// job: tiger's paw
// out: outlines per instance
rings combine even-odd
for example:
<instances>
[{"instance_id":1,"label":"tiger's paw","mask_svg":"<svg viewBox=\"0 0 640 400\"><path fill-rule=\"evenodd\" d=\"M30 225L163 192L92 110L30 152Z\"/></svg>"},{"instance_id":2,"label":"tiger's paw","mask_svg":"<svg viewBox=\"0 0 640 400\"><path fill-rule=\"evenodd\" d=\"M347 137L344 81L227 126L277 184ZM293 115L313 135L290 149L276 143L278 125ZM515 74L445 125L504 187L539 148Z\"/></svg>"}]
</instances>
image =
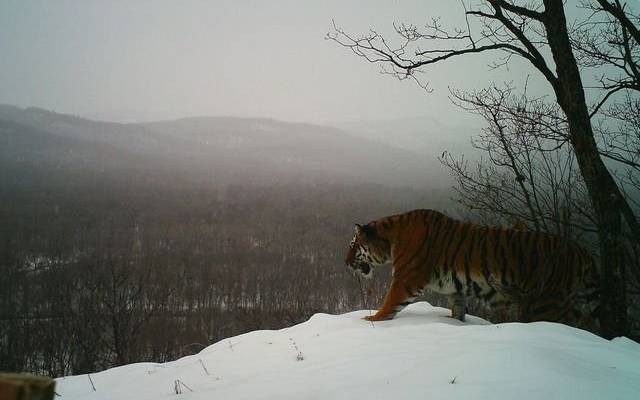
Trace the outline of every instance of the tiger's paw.
<instances>
[{"instance_id":1,"label":"tiger's paw","mask_svg":"<svg viewBox=\"0 0 640 400\"><path fill-rule=\"evenodd\" d=\"M373 321L371 322L377 321L381 321L390 320L394 317L392 315L380 316L379 317L376 313L375 315L371 315L361 318L367 321Z\"/></svg>"}]
</instances>

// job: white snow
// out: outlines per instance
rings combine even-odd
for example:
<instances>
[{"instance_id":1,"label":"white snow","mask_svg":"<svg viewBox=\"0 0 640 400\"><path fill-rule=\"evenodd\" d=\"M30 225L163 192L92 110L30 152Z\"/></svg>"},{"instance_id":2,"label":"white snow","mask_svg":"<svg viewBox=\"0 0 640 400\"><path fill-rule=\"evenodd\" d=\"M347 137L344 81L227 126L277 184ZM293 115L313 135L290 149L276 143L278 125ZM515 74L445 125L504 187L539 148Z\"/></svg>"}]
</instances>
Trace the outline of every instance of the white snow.
<instances>
[{"instance_id":1,"label":"white snow","mask_svg":"<svg viewBox=\"0 0 640 400\"><path fill-rule=\"evenodd\" d=\"M519 400L536 399L640 399L640 345L624 337L608 341L588 332L553 323L510 323L494 325L470 315L465 323L449 318L450 311L421 302L409 306L393 320L372 324L361 319L369 311L358 311L341 315L316 314L304 323L277 331L256 331L221 341L204 349L201 353L164 364L142 363L113 368L90 376L97 390L94 392L87 375L65 377L57 380L57 392L62 400L83 399L378 399L515 399ZM175 393L177 379L182 394Z\"/></svg>"}]
</instances>

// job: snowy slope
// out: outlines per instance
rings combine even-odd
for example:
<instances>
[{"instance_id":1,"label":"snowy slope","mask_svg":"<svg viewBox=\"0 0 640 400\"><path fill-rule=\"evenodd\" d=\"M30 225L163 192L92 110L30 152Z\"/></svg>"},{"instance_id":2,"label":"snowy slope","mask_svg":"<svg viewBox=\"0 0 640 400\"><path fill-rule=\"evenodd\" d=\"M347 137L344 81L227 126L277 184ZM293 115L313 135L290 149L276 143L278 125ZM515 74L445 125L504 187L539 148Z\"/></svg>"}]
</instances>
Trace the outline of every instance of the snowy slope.
<instances>
[{"instance_id":1,"label":"snowy slope","mask_svg":"<svg viewBox=\"0 0 640 400\"><path fill-rule=\"evenodd\" d=\"M58 399L307 399L546 399L640 399L640 344L624 338L608 341L590 333L558 324L546 323L492 325L478 317L469 317L465 324L448 318L449 311L423 302L408 307L393 320L372 324L361 319L368 311L359 311L341 315L316 314L306 323L277 331L256 331L216 343L198 354L165 364L141 363L115 368L91 375L96 391L92 387L87 375L60 378L57 383ZM182 393L176 396L176 379Z\"/></svg>"}]
</instances>

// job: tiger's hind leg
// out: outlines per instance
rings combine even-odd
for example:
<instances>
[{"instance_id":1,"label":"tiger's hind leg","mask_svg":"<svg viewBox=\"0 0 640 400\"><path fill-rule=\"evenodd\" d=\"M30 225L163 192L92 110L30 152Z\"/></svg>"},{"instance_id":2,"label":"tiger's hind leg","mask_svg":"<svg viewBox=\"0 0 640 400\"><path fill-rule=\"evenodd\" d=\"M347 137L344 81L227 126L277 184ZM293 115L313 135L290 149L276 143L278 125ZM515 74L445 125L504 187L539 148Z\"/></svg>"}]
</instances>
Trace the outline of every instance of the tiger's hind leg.
<instances>
[{"instance_id":1,"label":"tiger's hind leg","mask_svg":"<svg viewBox=\"0 0 640 400\"><path fill-rule=\"evenodd\" d=\"M451 317L459 320L465 322L466 306L466 298L464 293L460 292L449 296L448 298L450 307L452 312L452 316Z\"/></svg>"}]
</instances>

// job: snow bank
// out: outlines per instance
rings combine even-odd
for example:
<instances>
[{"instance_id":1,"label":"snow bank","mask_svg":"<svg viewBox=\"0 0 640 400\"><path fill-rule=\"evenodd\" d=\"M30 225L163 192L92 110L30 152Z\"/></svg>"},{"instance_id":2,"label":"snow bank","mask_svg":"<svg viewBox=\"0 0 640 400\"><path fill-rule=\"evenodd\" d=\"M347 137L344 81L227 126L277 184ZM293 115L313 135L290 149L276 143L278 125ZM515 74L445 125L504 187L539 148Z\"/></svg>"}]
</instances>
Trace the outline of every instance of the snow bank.
<instances>
[{"instance_id":1,"label":"snow bank","mask_svg":"<svg viewBox=\"0 0 640 400\"><path fill-rule=\"evenodd\" d=\"M536 399L640 399L640 344L624 338L608 341L588 332L553 323L511 323L494 325L471 315L465 323L448 318L450 311L421 302L408 307L393 320L372 324L361 319L369 311L360 311L339 315L316 314L305 323L277 331L256 331L221 341L205 349L201 353L164 364L144 363L123 366L91 375L96 391L92 387L87 375L58 378L57 389L61 400L84 399L332 399Z\"/></svg>"}]
</instances>

